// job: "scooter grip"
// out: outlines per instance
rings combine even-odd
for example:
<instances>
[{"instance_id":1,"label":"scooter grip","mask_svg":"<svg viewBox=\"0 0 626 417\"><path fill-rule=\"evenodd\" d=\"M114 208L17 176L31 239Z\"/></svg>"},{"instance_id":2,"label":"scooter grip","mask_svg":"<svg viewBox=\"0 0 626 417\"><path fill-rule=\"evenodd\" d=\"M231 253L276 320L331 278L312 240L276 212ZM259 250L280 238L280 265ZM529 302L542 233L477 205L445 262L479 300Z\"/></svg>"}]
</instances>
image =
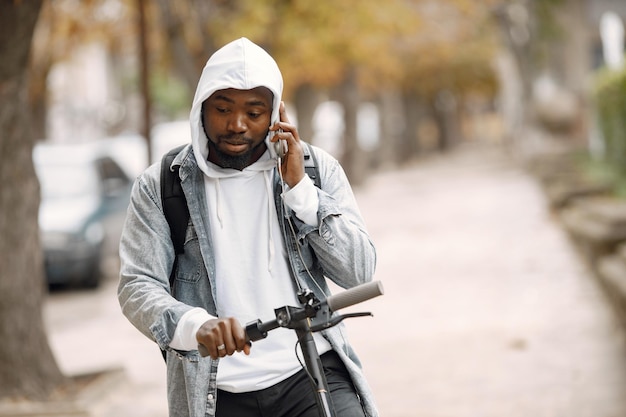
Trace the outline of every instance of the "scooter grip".
<instances>
[{"instance_id":1,"label":"scooter grip","mask_svg":"<svg viewBox=\"0 0 626 417\"><path fill-rule=\"evenodd\" d=\"M381 281L373 281L352 288L330 296L326 299L326 303L331 311L336 311L343 308L360 303L380 295L384 294L384 290Z\"/></svg>"}]
</instances>

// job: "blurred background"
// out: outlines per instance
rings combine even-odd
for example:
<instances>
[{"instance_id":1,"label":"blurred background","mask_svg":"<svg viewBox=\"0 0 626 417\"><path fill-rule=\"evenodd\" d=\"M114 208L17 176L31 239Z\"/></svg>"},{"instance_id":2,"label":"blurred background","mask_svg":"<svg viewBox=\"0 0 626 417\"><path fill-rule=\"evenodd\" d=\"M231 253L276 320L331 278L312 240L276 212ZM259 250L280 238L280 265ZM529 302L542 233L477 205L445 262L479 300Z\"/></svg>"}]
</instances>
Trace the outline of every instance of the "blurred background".
<instances>
[{"instance_id":1,"label":"blurred background","mask_svg":"<svg viewBox=\"0 0 626 417\"><path fill-rule=\"evenodd\" d=\"M177 2L105 0L44 1L35 30L29 72L29 97L33 133L39 141L70 143L104 140L134 146L139 138L146 143L145 155L123 161L133 175L176 143L187 141L186 119L200 71L212 51L242 35L263 46L278 62L285 76L285 99L303 137L329 150L341 160L355 186L378 168L398 165L421 154L444 151L462 141L485 140L514 144L529 126L544 129L570 143L589 147L599 157L610 153L616 123L606 108L616 109L610 92L619 82L622 64L623 32L621 20L625 6L619 0L493 0L477 2L454 0L437 2L424 0L380 2L366 1L313 5L297 1L274 1L244 2L195 0Z\"/></svg>"},{"instance_id":2,"label":"blurred background","mask_svg":"<svg viewBox=\"0 0 626 417\"><path fill-rule=\"evenodd\" d=\"M341 0L330 2L290 0L49 0L26 2L8 0L0 10L0 21L15 23L0 30L0 41L7 60L0 69L5 88L0 97L0 123L6 133L0 141L2 207L0 287L8 300L0 317L0 336L23 332L45 344L52 343L52 355L28 361L34 374L17 377L10 347L0 351L0 397L45 398L72 374L91 369L82 344L67 334L63 323L75 323L76 311L87 311L106 297L113 299L118 264L117 245L133 179L170 148L189 141L188 114L198 78L209 55L226 43L244 35L267 50L276 60L284 75L286 107L302 138L338 157L364 205L364 213L374 216L376 195L367 193L391 172L400 172L433 160L455 165L458 149L472 148L491 156L493 149L522 164L537 180L546 196L548 209L559 214L559 223L580 250L577 254L600 280L619 310L626 259L626 211L622 199L626 191L626 71L623 67L625 0ZM18 299L39 280L46 285L41 295L29 295L31 308L22 320L11 319L20 308ZM28 187L23 199L9 172L25 172L32 161L37 182ZM27 51L28 58L13 78L6 76L15 51ZM11 269L8 260L25 259L36 252L34 270ZM32 21L32 38L13 29L17 18ZM118 312L106 302L97 323L103 324ZM20 229L29 218L13 218L22 206L37 230ZM24 233L34 239L23 248L8 237ZM389 415L414 416L410 410L397 410L387 404ZM15 283L15 275L33 276L29 282ZM13 81L20 91L13 96L7 96ZM125 348L106 347L121 358ZM468 415L450 411L425 415ZM160 401L151 415L163 415ZM28 158L18 159L14 149L21 149ZM32 325L43 310L43 325ZM514 349L526 344L516 338Z\"/></svg>"},{"instance_id":3,"label":"blurred background","mask_svg":"<svg viewBox=\"0 0 626 417\"><path fill-rule=\"evenodd\" d=\"M237 37L246 36L264 47L278 62L285 76L285 98L304 138L324 146L342 159L354 183L361 183L375 167L404 162L419 153L444 150L465 139L511 140L527 118L535 120L579 139L586 138L591 104L591 77L605 63L600 24L604 12L619 10L620 2L547 0L543 1L419 1L365 2L343 1L335 5L288 1L233 2L225 1L66 1L44 1L35 32L29 78L35 137L48 142L83 142L137 135L151 139L153 162L163 151L160 141L185 141L185 129L160 135L159 129L186 118L201 68L214 50Z\"/></svg>"},{"instance_id":4,"label":"blurred background","mask_svg":"<svg viewBox=\"0 0 626 417\"><path fill-rule=\"evenodd\" d=\"M354 186L362 183L377 169L397 166L427 153L442 152L466 141L492 141L526 150L535 144L523 130L533 128L545 130L569 145L592 149L595 156L616 155L605 147L620 146L620 138L611 139L621 119L613 90L621 79L618 71L607 72L602 68L621 68L623 37L619 13L625 11L621 2L548 0L532 1L391 1L382 8L379 2L345 1L333 5L291 1L232 2L228 1L44 1L34 34L28 93L33 133L40 143L99 143L131 178L173 146L189 141L188 112L200 71L209 56L223 44L245 35L272 53L284 73L288 109L302 136L339 157ZM42 226L50 231L44 240L59 259L58 243L64 241L47 219L75 204L51 206L44 200ZM87 260L83 271L93 271L98 259ZM70 228L87 231L91 224L70 224ZM99 216L106 217L116 207L103 207ZM601 141L598 128L609 138Z\"/></svg>"}]
</instances>

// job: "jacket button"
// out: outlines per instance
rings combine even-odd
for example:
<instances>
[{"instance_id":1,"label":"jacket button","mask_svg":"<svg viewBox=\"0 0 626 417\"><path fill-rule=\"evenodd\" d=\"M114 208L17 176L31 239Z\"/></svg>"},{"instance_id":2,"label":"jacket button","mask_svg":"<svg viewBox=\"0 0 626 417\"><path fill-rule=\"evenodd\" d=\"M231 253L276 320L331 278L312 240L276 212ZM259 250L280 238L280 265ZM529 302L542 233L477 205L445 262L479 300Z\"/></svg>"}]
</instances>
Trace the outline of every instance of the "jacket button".
<instances>
[{"instance_id":1,"label":"jacket button","mask_svg":"<svg viewBox=\"0 0 626 417\"><path fill-rule=\"evenodd\" d=\"M211 394L208 394L207 399L210 401L212 401L214 397L213 394L209 393Z\"/></svg>"}]
</instances>

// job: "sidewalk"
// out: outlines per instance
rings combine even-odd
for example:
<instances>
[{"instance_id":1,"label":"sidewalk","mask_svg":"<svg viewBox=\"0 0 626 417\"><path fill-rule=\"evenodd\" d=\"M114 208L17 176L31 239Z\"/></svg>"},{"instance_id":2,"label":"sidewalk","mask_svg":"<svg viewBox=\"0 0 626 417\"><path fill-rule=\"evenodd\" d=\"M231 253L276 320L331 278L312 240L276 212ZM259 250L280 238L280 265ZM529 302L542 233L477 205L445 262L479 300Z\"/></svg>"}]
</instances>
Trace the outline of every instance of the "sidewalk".
<instances>
[{"instance_id":1,"label":"sidewalk","mask_svg":"<svg viewBox=\"0 0 626 417\"><path fill-rule=\"evenodd\" d=\"M400 171L377 175L355 193L378 251L377 279L383 281L386 294L355 309L374 312L374 317L347 320L352 341L360 355L378 401L382 417L612 417L626 416L626 337L604 296L579 260L561 228L550 218L542 193L534 180L496 149L475 149L468 147L450 155L430 158ZM164 366L158 350L120 316L113 281L95 293L54 294L45 307L51 342L63 370L69 374L120 366L126 370L126 381L94 407L93 417L166 416Z\"/></svg>"}]
</instances>

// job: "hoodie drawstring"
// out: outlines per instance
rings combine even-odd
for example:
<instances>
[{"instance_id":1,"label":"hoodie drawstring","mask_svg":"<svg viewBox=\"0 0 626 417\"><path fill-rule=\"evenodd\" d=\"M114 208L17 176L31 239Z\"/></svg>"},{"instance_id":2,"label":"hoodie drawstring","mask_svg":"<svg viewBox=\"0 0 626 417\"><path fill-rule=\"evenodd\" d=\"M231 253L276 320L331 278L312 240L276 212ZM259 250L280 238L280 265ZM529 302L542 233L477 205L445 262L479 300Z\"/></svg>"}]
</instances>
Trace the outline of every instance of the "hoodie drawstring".
<instances>
[{"instance_id":1,"label":"hoodie drawstring","mask_svg":"<svg viewBox=\"0 0 626 417\"><path fill-rule=\"evenodd\" d=\"M266 186L268 205L268 237L269 235L268 244L269 245L268 252L269 257L268 264L268 270L271 274L274 260L275 256L275 247L273 237L273 230L272 213L274 209L273 204L273 195L271 181L269 171L263 171Z\"/></svg>"},{"instance_id":2,"label":"hoodie drawstring","mask_svg":"<svg viewBox=\"0 0 626 417\"><path fill-rule=\"evenodd\" d=\"M238 177L244 178L242 185L245 188L237 192L252 192L252 190L245 190L246 178L250 178L262 173L264 185L264 190L261 190L257 181L256 192L265 193L267 202L261 203L266 205L267 214L262 214L266 217L267 227L267 233L268 245L266 254L268 263L267 269L271 274L276 259L275 236L274 238L276 220L274 214L276 210L274 206L273 181L273 166L275 162L269 158L268 160L254 164L250 169L243 172L232 170L228 172L221 171L213 167L211 172L212 176L205 176L205 187L207 196L214 195L215 197L207 200L207 204L212 205L216 222L216 230L220 229L225 232L228 229L233 228L238 230L239 226L229 224L229 198L230 199L228 190L222 190L222 180L235 179ZM235 198L230 204L234 204L237 200L235 191L233 198Z\"/></svg>"},{"instance_id":3,"label":"hoodie drawstring","mask_svg":"<svg viewBox=\"0 0 626 417\"><path fill-rule=\"evenodd\" d=\"M221 228L223 229L222 210L221 192L220 183L220 179L216 177L215 181L216 185L216 215L218 219Z\"/></svg>"}]
</instances>

